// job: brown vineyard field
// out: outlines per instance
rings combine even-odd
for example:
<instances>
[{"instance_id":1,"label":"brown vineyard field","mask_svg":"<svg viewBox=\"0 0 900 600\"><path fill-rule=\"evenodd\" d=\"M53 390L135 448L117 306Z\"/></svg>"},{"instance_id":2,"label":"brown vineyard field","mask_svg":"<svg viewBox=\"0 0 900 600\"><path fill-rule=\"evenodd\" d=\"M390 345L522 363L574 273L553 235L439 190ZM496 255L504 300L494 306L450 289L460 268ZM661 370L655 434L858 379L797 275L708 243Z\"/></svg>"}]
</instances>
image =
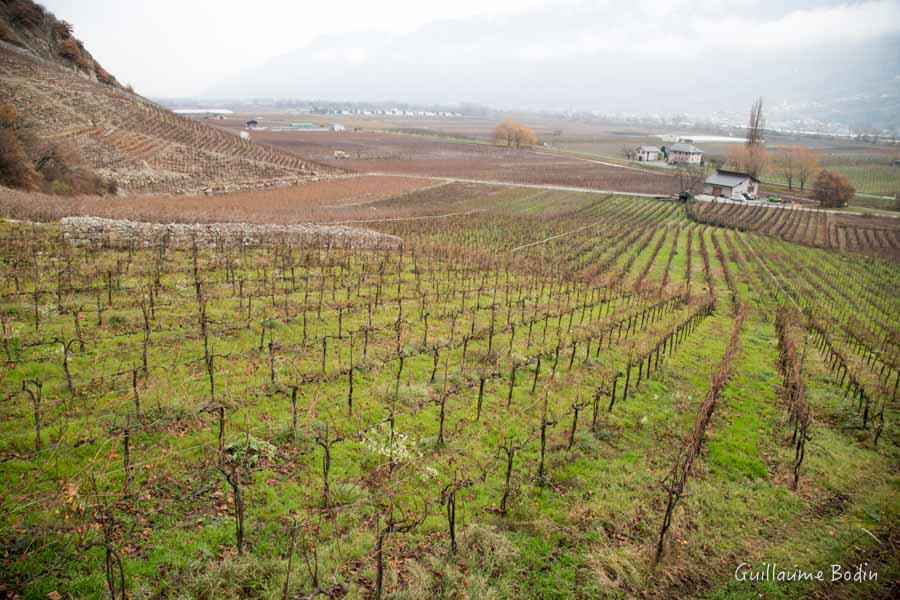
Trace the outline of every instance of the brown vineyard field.
<instances>
[{"instance_id":1,"label":"brown vineyard field","mask_svg":"<svg viewBox=\"0 0 900 600\"><path fill-rule=\"evenodd\" d=\"M237 222L281 224L345 218L350 214L365 210L372 213L368 206L434 184L428 180L397 177L367 177L363 176L312 181L300 185L274 189L213 196L141 196L112 199L107 197L83 196L74 198L21 192L0 188L0 214L12 219L46 221L58 219L67 216L91 216L157 222L207 223L214 222Z\"/></svg>"},{"instance_id":2,"label":"brown vineyard field","mask_svg":"<svg viewBox=\"0 0 900 600\"><path fill-rule=\"evenodd\" d=\"M679 191L677 178L643 170L627 169L578 158L545 154L528 150L515 150L486 144L468 143L432 139L421 136L371 132L348 132L335 135L323 133L303 134L284 132L261 131L252 133L255 139L329 165L361 172L375 172L485 180L517 183L585 187L609 191L655 194L671 194ZM335 151L345 152L350 159L334 159Z\"/></svg>"}]
</instances>

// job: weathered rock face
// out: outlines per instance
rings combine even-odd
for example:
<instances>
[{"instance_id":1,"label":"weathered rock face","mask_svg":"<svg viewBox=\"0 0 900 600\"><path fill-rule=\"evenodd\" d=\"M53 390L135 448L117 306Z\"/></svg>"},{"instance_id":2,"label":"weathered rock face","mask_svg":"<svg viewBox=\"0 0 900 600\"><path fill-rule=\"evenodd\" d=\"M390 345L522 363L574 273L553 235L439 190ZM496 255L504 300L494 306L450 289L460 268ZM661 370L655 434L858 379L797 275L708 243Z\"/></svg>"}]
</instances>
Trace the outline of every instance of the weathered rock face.
<instances>
[{"instance_id":1,"label":"weathered rock face","mask_svg":"<svg viewBox=\"0 0 900 600\"><path fill-rule=\"evenodd\" d=\"M99 64L85 47L84 43L74 36L72 25L59 19L34 0L3 0L0 4L0 40L25 51L41 59L54 63L84 79L119 89L123 89L119 82Z\"/></svg>"},{"instance_id":2,"label":"weathered rock face","mask_svg":"<svg viewBox=\"0 0 900 600\"><path fill-rule=\"evenodd\" d=\"M60 222L64 238L74 244L107 247L149 247L164 244L172 246L188 246L194 244L212 246L221 243L238 243L250 245L284 242L300 242L328 247L345 248L386 249L402 247L403 241L399 237L361 228L333 225L300 224L296 225L267 225L240 223L196 224L163 224L107 219L92 217L65 217Z\"/></svg>"}]
</instances>

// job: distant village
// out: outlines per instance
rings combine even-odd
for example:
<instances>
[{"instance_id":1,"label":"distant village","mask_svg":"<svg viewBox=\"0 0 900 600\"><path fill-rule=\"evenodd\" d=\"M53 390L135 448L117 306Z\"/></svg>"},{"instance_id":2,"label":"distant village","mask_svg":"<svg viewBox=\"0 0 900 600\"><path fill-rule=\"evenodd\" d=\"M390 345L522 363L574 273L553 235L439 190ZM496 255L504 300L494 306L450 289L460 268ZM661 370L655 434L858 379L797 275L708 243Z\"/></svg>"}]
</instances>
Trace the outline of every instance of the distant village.
<instances>
[{"instance_id":1,"label":"distant village","mask_svg":"<svg viewBox=\"0 0 900 600\"><path fill-rule=\"evenodd\" d=\"M250 131L255 130L263 131L267 130L272 131L290 131L294 130L311 131L320 131L341 132L347 129L345 125L338 123L332 123L325 125L305 121L297 122L290 122L285 125L279 122L277 126L267 126L261 125L259 119L251 119L244 124L245 128Z\"/></svg>"}]
</instances>

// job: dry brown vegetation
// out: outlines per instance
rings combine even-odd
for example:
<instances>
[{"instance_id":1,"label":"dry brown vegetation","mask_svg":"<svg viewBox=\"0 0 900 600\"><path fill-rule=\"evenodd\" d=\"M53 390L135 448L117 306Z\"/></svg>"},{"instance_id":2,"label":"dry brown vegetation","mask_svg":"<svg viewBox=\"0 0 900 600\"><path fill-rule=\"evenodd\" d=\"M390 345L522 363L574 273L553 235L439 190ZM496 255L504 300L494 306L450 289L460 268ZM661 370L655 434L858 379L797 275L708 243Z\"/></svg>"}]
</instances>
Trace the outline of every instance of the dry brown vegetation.
<instances>
[{"instance_id":1,"label":"dry brown vegetation","mask_svg":"<svg viewBox=\"0 0 900 600\"><path fill-rule=\"evenodd\" d=\"M13 0L9 5L9 10L10 20L15 24L25 27L34 28L38 26L43 22L45 15L44 10L37 4L28 0Z\"/></svg>"},{"instance_id":2,"label":"dry brown vegetation","mask_svg":"<svg viewBox=\"0 0 900 600\"><path fill-rule=\"evenodd\" d=\"M531 146L538 143L538 139L536 134L531 128L524 124L508 118L497 125L494 131L494 140L501 143L505 143L507 147L515 147L517 150L523 146Z\"/></svg>"},{"instance_id":3,"label":"dry brown vegetation","mask_svg":"<svg viewBox=\"0 0 900 600\"><path fill-rule=\"evenodd\" d=\"M900 219L804 208L717 202L698 202L687 205L688 215L698 222L732 228L744 231L754 231L776 238L805 245L858 252L895 260L900 258Z\"/></svg>"},{"instance_id":4,"label":"dry brown vegetation","mask_svg":"<svg viewBox=\"0 0 900 600\"><path fill-rule=\"evenodd\" d=\"M677 178L673 175L611 166L577 158L481 144L464 143L426 138L421 136L371 132L348 132L337 135L320 134L306 135L290 132L263 131L253 134L255 139L290 150L314 160L362 172L378 172L425 176L450 177L517 183L586 187L604 190L653 194L672 194L680 191ZM334 160L334 150L346 152L351 159Z\"/></svg>"},{"instance_id":5,"label":"dry brown vegetation","mask_svg":"<svg viewBox=\"0 0 900 600\"><path fill-rule=\"evenodd\" d=\"M789 145L781 149L780 156L777 162L777 166L789 189L793 190L795 182L799 183L800 191L805 191L806 186L819 170L819 158L817 153L805 145Z\"/></svg>"},{"instance_id":6,"label":"dry brown vegetation","mask_svg":"<svg viewBox=\"0 0 900 600\"><path fill-rule=\"evenodd\" d=\"M62 41L58 51L60 56L84 69L88 69L92 66L90 62L87 61L77 40L69 38Z\"/></svg>"},{"instance_id":7,"label":"dry brown vegetation","mask_svg":"<svg viewBox=\"0 0 900 600\"><path fill-rule=\"evenodd\" d=\"M0 128L0 184L26 189L33 189L37 183L38 177L15 133L9 128Z\"/></svg>"},{"instance_id":8,"label":"dry brown vegetation","mask_svg":"<svg viewBox=\"0 0 900 600\"><path fill-rule=\"evenodd\" d=\"M102 179L115 181L123 191L133 193L151 192L172 193L237 190L336 174L343 170L315 163L283 151L245 141L236 136L186 119L141 98L125 93L116 87L95 82L73 73L71 69L36 60L25 52L0 51L0 103L11 104L19 110L22 127L37 139L68 147L80 155L85 170L93 171ZM74 63L95 74L100 82L116 81L106 71L96 68L93 60L74 37L57 44L55 57L66 64Z\"/></svg>"},{"instance_id":9,"label":"dry brown vegetation","mask_svg":"<svg viewBox=\"0 0 900 600\"><path fill-rule=\"evenodd\" d=\"M726 165L738 171L747 173L755 177L761 177L768 167L769 163L769 155L766 147L760 144L749 145L749 144L731 146L728 151Z\"/></svg>"},{"instance_id":10,"label":"dry brown vegetation","mask_svg":"<svg viewBox=\"0 0 900 600\"><path fill-rule=\"evenodd\" d=\"M22 127L18 112L12 104L0 104L0 185L27 190L39 190L50 193L63 195L84 194L99 195L116 192L116 183L111 180L106 180L83 166L83 161L78 149L65 141L45 140L33 135L29 129Z\"/></svg>"},{"instance_id":11,"label":"dry brown vegetation","mask_svg":"<svg viewBox=\"0 0 900 600\"><path fill-rule=\"evenodd\" d=\"M824 170L820 172L815 181L815 197L823 207L836 208L847 206L849 200L853 198L855 191L854 187L850 183L847 177L839 173L831 171Z\"/></svg>"},{"instance_id":12,"label":"dry brown vegetation","mask_svg":"<svg viewBox=\"0 0 900 600\"><path fill-rule=\"evenodd\" d=\"M67 216L92 216L154 222L210 223L217 222L273 223L278 224L380 218L384 202L434 183L425 180L396 177L352 177L311 182L296 186L275 189L215 196L143 196L120 198L93 196L59 197L0 188L0 215L19 220L51 221Z\"/></svg>"}]
</instances>

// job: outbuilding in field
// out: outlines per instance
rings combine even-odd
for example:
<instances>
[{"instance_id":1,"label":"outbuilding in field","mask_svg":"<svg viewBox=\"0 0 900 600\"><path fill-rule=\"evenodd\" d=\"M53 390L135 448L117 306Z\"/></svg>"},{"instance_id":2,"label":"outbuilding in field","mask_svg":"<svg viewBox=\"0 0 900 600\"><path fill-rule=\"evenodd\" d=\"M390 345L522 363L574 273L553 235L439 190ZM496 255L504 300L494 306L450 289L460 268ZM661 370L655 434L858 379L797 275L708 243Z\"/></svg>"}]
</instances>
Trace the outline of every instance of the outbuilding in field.
<instances>
[{"instance_id":1,"label":"outbuilding in field","mask_svg":"<svg viewBox=\"0 0 900 600\"><path fill-rule=\"evenodd\" d=\"M759 180L746 173L719 169L716 173L705 180L704 185L704 193L716 197L723 197L731 199L750 200L756 198L759 188Z\"/></svg>"},{"instance_id":2,"label":"outbuilding in field","mask_svg":"<svg viewBox=\"0 0 900 600\"><path fill-rule=\"evenodd\" d=\"M338 132L345 131L346 127L343 125L339 123L331 123L333 124L329 125L329 129L334 132Z\"/></svg>"},{"instance_id":3,"label":"outbuilding in field","mask_svg":"<svg viewBox=\"0 0 900 600\"><path fill-rule=\"evenodd\" d=\"M692 144L680 142L663 148L666 156L666 161L671 164L701 164L703 161L703 151Z\"/></svg>"},{"instance_id":4,"label":"outbuilding in field","mask_svg":"<svg viewBox=\"0 0 900 600\"><path fill-rule=\"evenodd\" d=\"M635 160L643 162L652 162L660 160L661 149L654 146L639 146L634 152L634 156Z\"/></svg>"}]
</instances>

